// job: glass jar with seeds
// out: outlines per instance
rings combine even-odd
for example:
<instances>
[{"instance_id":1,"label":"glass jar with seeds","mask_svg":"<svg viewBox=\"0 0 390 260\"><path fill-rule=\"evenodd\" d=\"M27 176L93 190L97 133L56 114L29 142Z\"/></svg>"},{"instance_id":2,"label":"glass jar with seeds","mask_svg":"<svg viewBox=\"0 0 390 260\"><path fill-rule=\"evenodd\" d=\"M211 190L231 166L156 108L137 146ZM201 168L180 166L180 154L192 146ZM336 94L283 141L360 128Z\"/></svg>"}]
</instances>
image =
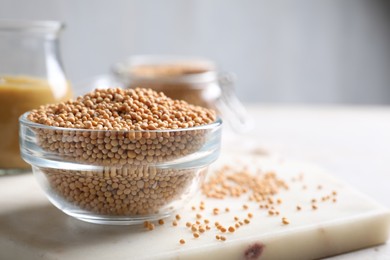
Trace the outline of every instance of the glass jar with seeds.
<instances>
[{"instance_id":1,"label":"glass jar with seeds","mask_svg":"<svg viewBox=\"0 0 390 260\"><path fill-rule=\"evenodd\" d=\"M208 108L215 109L222 118L227 121L233 130L240 132L248 130L251 124L249 117L244 107L237 97L234 90L234 75L230 73L223 73L219 72L214 62L203 58L154 55L140 55L131 57L126 61L115 64L113 68L114 74L125 88L135 88L140 86L151 88L157 91L161 91L169 97L187 101L188 103Z\"/></svg>"}]
</instances>

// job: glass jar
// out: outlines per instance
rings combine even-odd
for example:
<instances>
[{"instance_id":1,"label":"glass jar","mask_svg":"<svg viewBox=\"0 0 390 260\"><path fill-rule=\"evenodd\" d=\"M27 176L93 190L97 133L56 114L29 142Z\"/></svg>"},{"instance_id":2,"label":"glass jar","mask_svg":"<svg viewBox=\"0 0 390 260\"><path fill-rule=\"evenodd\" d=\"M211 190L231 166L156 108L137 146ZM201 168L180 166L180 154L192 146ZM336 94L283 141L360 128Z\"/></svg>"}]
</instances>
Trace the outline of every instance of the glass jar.
<instances>
[{"instance_id":1,"label":"glass jar","mask_svg":"<svg viewBox=\"0 0 390 260\"><path fill-rule=\"evenodd\" d=\"M244 132L250 128L250 120L244 107L235 94L234 89L234 76L229 73L220 73L213 62L209 60L190 57L158 56L141 55L130 57L127 61L115 64L112 71L125 87L130 88L142 87L149 88L162 92L171 98L184 100L192 104L214 109L218 112L221 117L237 132Z\"/></svg>"},{"instance_id":2,"label":"glass jar","mask_svg":"<svg viewBox=\"0 0 390 260\"><path fill-rule=\"evenodd\" d=\"M19 151L18 132L18 118L26 111L36 108L44 104L67 100L71 97L71 89L68 81L64 73L59 50L59 34L63 28L62 23L51 21L0 21L0 126L0 174L28 171L31 168L21 159Z\"/></svg>"}]
</instances>

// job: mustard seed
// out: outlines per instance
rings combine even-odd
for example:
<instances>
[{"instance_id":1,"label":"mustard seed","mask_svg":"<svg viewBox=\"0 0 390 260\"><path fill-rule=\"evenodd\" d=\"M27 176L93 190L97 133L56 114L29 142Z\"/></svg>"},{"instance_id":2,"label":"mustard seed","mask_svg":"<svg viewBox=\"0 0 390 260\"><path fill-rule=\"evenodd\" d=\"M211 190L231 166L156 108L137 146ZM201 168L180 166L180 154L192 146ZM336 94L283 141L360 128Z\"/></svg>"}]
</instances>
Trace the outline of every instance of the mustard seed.
<instances>
[{"instance_id":1,"label":"mustard seed","mask_svg":"<svg viewBox=\"0 0 390 260\"><path fill-rule=\"evenodd\" d=\"M289 224L291 222L285 217L282 218L282 223L285 225Z\"/></svg>"},{"instance_id":2,"label":"mustard seed","mask_svg":"<svg viewBox=\"0 0 390 260\"><path fill-rule=\"evenodd\" d=\"M162 219L158 220L158 223L161 225L165 224L164 223L164 221L165 220Z\"/></svg>"},{"instance_id":3,"label":"mustard seed","mask_svg":"<svg viewBox=\"0 0 390 260\"><path fill-rule=\"evenodd\" d=\"M196 233L193 233L194 238L198 238L199 237L199 233L195 232Z\"/></svg>"},{"instance_id":4,"label":"mustard seed","mask_svg":"<svg viewBox=\"0 0 390 260\"><path fill-rule=\"evenodd\" d=\"M220 240L225 241L226 241L226 237L224 236L220 236Z\"/></svg>"},{"instance_id":5,"label":"mustard seed","mask_svg":"<svg viewBox=\"0 0 390 260\"><path fill-rule=\"evenodd\" d=\"M185 240L184 239L180 239L179 243L180 241L180 244L185 244Z\"/></svg>"},{"instance_id":6,"label":"mustard seed","mask_svg":"<svg viewBox=\"0 0 390 260\"><path fill-rule=\"evenodd\" d=\"M231 225L228 229L228 231L232 233L235 232L235 228L232 226Z\"/></svg>"},{"instance_id":7,"label":"mustard seed","mask_svg":"<svg viewBox=\"0 0 390 260\"><path fill-rule=\"evenodd\" d=\"M173 226L177 226L178 224L176 220L173 220L172 223Z\"/></svg>"},{"instance_id":8,"label":"mustard seed","mask_svg":"<svg viewBox=\"0 0 390 260\"><path fill-rule=\"evenodd\" d=\"M148 226L148 230L154 230L155 226L153 223L149 223Z\"/></svg>"},{"instance_id":9,"label":"mustard seed","mask_svg":"<svg viewBox=\"0 0 390 260\"><path fill-rule=\"evenodd\" d=\"M244 219L244 223L247 224L251 223L250 222L250 220L248 219Z\"/></svg>"},{"instance_id":10,"label":"mustard seed","mask_svg":"<svg viewBox=\"0 0 390 260\"><path fill-rule=\"evenodd\" d=\"M186 224L186 228L187 226L188 228L192 226L193 225L189 222L187 222Z\"/></svg>"}]
</instances>

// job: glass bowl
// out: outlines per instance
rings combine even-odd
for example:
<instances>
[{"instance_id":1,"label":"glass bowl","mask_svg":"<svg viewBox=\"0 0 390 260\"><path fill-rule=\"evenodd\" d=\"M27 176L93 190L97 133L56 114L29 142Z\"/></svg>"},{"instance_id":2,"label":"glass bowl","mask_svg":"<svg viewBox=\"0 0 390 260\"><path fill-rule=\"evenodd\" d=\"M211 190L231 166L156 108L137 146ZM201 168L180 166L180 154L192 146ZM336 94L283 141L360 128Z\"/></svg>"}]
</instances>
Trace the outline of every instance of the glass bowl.
<instances>
[{"instance_id":1,"label":"glass bowl","mask_svg":"<svg viewBox=\"0 0 390 260\"><path fill-rule=\"evenodd\" d=\"M35 123L27 119L28 112L20 117L20 145L22 158L28 163L32 165L33 172L48 198L55 206L67 214L84 221L103 224L134 224L150 220L154 220L166 217L184 205L197 192L207 173L208 166L217 159L220 149L222 120L218 118L214 123L197 127L167 130L135 131L93 130L53 127Z\"/></svg>"}]
</instances>

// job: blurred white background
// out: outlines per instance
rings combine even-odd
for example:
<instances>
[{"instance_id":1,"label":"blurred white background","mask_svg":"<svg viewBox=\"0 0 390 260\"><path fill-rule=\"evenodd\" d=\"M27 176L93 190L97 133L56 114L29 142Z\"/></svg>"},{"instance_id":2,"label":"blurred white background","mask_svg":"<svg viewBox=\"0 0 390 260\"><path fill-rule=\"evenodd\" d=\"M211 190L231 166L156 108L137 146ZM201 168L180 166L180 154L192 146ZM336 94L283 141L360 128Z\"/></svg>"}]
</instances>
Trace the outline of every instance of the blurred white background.
<instances>
[{"instance_id":1,"label":"blurred white background","mask_svg":"<svg viewBox=\"0 0 390 260\"><path fill-rule=\"evenodd\" d=\"M63 59L69 77L74 83L96 75L109 72L111 64L134 54L173 54L201 56L213 59L219 64L222 70L235 72L238 76L237 89L238 96L245 102L282 103L321 103L376 104L390 104L390 0L322 0L318 1L304 0L274 0L270 1L250 0L186 0L147 1L139 0L33 0L0 0L0 19L15 19L62 20L67 27L61 39Z\"/></svg>"}]
</instances>

